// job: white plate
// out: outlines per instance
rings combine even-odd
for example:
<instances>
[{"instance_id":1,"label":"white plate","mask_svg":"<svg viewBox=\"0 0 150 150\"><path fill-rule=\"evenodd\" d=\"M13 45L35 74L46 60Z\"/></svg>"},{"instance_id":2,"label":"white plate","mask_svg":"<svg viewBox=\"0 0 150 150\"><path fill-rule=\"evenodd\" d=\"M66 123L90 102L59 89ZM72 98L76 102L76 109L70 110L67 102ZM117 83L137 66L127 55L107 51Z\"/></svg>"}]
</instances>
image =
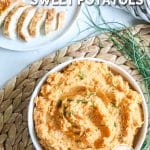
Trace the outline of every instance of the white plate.
<instances>
[{"instance_id":1,"label":"white plate","mask_svg":"<svg viewBox=\"0 0 150 150\"><path fill-rule=\"evenodd\" d=\"M47 36L41 35L40 37L30 40L32 41L26 42L25 42L20 39L12 40L7 38L2 35L2 28L0 31L0 47L11 50L20 51L26 51L38 49L38 47L42 47L40 46L45 45L48 43L52 42L57 39L61 37L71 26L75 20L78 15L81 8L82 7L78 5L76 0L75 1L73 0L71 6L52 6L53 7L55 7L58 11L65 10L66 12L66 16L64 28L59 31L56 31ZM24 0L26 3L31 2L31 0ZM51 4L50 6L51 8Z\"/></svg>"},{"instance_id":2,"label":"white plate","mask_svg":"<svg viewBox=\"0 0 150 150\"><path fill-rule=\"evenodd\" d=\"M130 84L133 88L141 94L142 98L142 105L144 116L144 123L140 131L136 137L134 145L134 150L140 150L145 139L147 131L148 123L148 111L146 103L146 101L142 92L140 88L136 82L131 75L130 75L125 71L117 65L111 62L96 58L79 58L77 59L71 60L58 65L58 66L55 67L46 74L45 75L39 82L34 91L31 97L28 109L28 123L29 133L31 137L31 138L36 150L41 150L41 146L40 145L34 129L33 113L34 107L34 102L35 98L38 94L40 90L41 87L46 80L48 76L52 73L60 71L64 68L66 67L74 61L87 60L99 62L105 63L114 71L118 73L124 77ZM121 150L120 148L119 146L119 150ZM121 147L122 149L122 146Z\"/></svg>"}]
</instances>

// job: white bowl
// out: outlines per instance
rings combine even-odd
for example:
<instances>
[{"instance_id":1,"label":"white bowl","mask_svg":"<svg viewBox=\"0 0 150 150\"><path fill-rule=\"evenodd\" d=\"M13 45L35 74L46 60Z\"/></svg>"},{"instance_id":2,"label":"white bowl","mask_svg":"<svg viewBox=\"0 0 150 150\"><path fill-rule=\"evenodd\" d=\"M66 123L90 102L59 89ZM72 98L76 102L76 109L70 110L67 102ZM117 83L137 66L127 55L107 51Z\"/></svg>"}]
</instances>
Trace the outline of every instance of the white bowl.
<instances>
[{"instance_id":1,"label":"white bowl","mask_svg":"<svg viewBox=\"0 0 150 150\"><path fill-rule=\"evenodd\" d=\"M57 66L48 72L41 80L36 87L31 97L30 104L29 102L28 115L28 123L29 133L31 137L31 138L36 150L40 150L42 149L38 141L38 139L35 132L34 125L33 116L34 104L34 100L35 98L38 94L41 87L46 80L48 76L52 73L59 71L60 71L65 67L72 63L74 61L87 60L99 62L106 63L111 69L120 74L128 81L133 88L141 94L142 98L142 105L144 116L144 123L136 139L135 146L135 150L140 150L145 139L147 131L148 123L148 111L145 99L143 94L140 88L134 79L128 73L118 66L108 61L102 60L103 59L91 58L79 58L77 59L73 59L75 60L68 61Z\"/></svg>"}]
</instances>

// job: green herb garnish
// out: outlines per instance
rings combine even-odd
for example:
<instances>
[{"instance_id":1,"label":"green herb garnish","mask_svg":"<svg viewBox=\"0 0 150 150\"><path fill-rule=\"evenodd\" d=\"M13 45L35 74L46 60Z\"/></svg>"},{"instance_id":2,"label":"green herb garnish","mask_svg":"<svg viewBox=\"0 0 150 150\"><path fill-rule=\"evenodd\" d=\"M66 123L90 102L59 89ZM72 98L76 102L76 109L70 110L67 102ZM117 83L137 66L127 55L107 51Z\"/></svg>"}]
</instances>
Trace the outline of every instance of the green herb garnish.
<instances>
[{"instance_id":1,"label":"green herb garnish","mask_svg":"<svg viewBox=\"0 0 150 150\"><path fill-rule=\"evenodd\" d=\"M111 102L112 107L117 107L115 103L113 102Z\"/></svg>"},{"instance_id":2,"label":"green herb garnish","mask_svg":"<svg viewBox=\"0 0 150 150\"><path fill-rule=\"evenodd\" d=\"M92 97L90 96L95 96L97 94L95 92L91 92L90 94L89 92L88 98Z\"/></svg>"},{"instance_id":3,"label":"green herb garnish","mask_svg":"<svg viewBox=\"0 0 150 150\"><path fill-rule=\"evenodd\" d=\"M85 74L81 71L80 70L79 75L80 80L83 80L85 78Z\"/></svg>"},{"instance_id":4,"label":"green herb garnish","mask_svg":"<svg viewBox=\"0 0 150 150\"><path fill-rule=\"evenodd\" d=\"M59 99L57 102L57 108L60 108L62 105L62 100Z\"/></svg>"},{"instance_id":5,"label":"green herb garnish","mask_svg":"<svg viewBox=\"0 0 150 150\"><path fill-rule=\"evenodd\" d=\"M69 98L66 100L70 102L74 100Z\"/></svg>"},{"instance_id":6,"label":"green herb garnish","mask_svg":"<svg viewBox=\"0 0 150 150\"><path fill-rule=\"evenodd\" d=\"M66 115L67 111L66 113L67 106L65 106L63 110L63 114L66 118Z\"/></svg>"},{"instance_id":7,"label":"green herb garnish","mask_svg":"<svg viewBox=\"0 0 150 150\"><path fill-rule=\"evenodd\" d=\"M94 101L91 101L92 105L91 106L95 109L96 109L96 105Z\"/></svg>"},{"instance_id":8,"label":"green herb garnish","mask_svg":"<svg viewBox=\"0 0 150 150\"><path fill-rule=\"evenodd\" d=\"M72 110L69 114L70 116L75 114L74 113Z\"/></svg>"},{"instance_id":9,"label":"green herb garnish","mask_svg":"<svg viewBox=\"0 0 150 150\"><path fill-rule=\"evenodd\" d=\"M81 100L77 100L77 103L81 103L79 102L86 104L89 102L83 99L79 99Z\"/></svg>"}]
</instances>

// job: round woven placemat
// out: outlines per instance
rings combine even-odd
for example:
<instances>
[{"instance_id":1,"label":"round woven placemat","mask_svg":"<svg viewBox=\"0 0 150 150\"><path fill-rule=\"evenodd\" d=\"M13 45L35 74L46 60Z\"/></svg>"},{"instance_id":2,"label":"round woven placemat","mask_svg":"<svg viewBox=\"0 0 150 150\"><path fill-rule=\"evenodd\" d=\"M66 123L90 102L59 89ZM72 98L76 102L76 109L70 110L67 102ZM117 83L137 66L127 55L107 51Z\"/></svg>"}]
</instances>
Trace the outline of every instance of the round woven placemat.
<instances>
[{"instance_id":1,"label":"round woven placemat","mask_svg":"<svg viewBox=\"0 0 150 150\"><path fill-rule=\"evenodd\" d=\"M99 36L90 38L84 41L80 42L74 44L57 51L54 53L50 54L42 59L37 61L30 65L15 77L10 80L4 87L4 88L0 90L0 150L4 149L9 150L16 150L21 149L19 150L28 149L26 150L34 149L32 142L29 136L27 124L27 112L29 100L32 93L36 85L42 76L49 70L58 64L71 59L78 57L95 57L105 59L117 64L123 68L127 71L138 81L142 78L139 74L132 62L126 60L126 59L115 47L108 37L109 37L110 33L106 33L108 34L103 34ZM132 32L136 37L137 41L142 42L147 48L150 52L150 25L139 25L132 28Z\"/></svg>"}]
</instances>

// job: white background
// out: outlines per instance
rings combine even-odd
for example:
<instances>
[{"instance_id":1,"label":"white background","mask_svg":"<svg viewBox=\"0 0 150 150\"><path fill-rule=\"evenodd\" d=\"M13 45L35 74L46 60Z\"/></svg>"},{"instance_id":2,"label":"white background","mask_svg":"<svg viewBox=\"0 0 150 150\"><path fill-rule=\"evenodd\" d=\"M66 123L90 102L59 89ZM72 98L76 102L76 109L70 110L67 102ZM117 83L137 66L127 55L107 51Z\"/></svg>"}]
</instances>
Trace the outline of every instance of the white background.
<instances>
[{"instance_id":1,"label":"white background","mask_svg":"<svg viewBox=\"0 0 150 150\"><path fill-rule=\"evenodd\" d=\"M59 40L55 41L52 42L54 43L50 43L48 48L44 48L37 50L39 51L21 52L17 52L8 50L1 48L0 49L0 87L1 87L11 78L16 75L23 69L36 60L47 55L51 52L58 49L63 47L67 45L72 41L73 37L77 37L77 35L78 35L78 39L80 39L88 36L88 31L84 34L80 35L77 34L79 33L79 29L78 26L83 29L87 27L87 25L82 21L86 21L86 18L84 14L83 15L83 11L85 11L85 7L83 6L81 11L77 19L73 25ZM106 21L115 21L120 22L126 25L127 26L129 26L140 23L142 21L139 21L132 17L132 16L125 12L124 11L109 7L110 6L105 6L101 8L102 14ZM90 8L91 11L93 11L92 13L94 16L94 12L93 8Z\"/></svg>"}]
</instances>

